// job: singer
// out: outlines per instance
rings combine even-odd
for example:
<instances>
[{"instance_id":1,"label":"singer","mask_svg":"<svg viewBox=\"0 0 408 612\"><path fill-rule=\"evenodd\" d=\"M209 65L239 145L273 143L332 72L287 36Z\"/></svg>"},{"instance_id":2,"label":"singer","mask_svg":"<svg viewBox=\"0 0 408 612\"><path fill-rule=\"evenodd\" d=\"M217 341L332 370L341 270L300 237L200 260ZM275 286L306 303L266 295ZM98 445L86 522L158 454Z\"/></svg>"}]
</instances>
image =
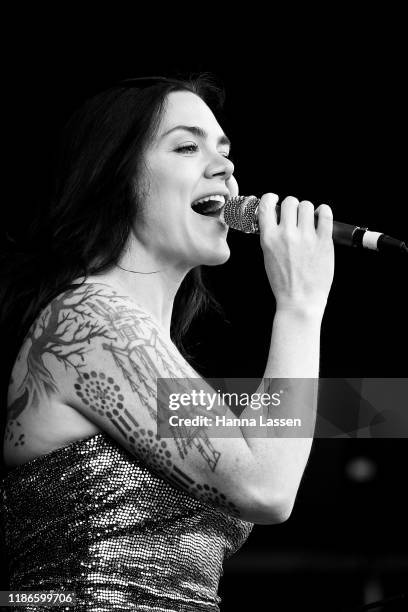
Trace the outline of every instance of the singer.
<instances>
[{"instance_id":1,"label":"singer","mask_svg":"<svg viewBox=\"0 0 408 612\"><path fill-rule=\"evenodd\" d=\"M211 438L203 425L195 438L162 439L157 434L156 378L199 378L183 345L183 337L192 320L215 302L202 283L201 267L225 264L230 255L222 209L229 198L239 195L228 140L220 124L223 91L208 74L188 79L159 77L127 80L91 98L73 116L64 130L54 198L23 244L15 244L3 258L2 307L2 334L9 339L8 406L3 411L3 463L1 522L9 557L10 590L76 592L78 610L162 610L190 612L219 610L218 585L224 559L240 549L255 523L272 525L286 520L291 512L310 451L312 438L249 437L247 427L237 425L234 438ZM288 196L282 203L279 224L276 216L277 195L265 193L259 205L260 238L266 273L277 302L264 378L287 378L287 399L294 407L304 401L297 379L318 379L321 323L334 274L333 221L329 205L318 206L316 228L314 204ZM220 400L218 414L234 416ZM311 419L317 408L312 400L307 407Z\"/></svg>"}]
</instances>

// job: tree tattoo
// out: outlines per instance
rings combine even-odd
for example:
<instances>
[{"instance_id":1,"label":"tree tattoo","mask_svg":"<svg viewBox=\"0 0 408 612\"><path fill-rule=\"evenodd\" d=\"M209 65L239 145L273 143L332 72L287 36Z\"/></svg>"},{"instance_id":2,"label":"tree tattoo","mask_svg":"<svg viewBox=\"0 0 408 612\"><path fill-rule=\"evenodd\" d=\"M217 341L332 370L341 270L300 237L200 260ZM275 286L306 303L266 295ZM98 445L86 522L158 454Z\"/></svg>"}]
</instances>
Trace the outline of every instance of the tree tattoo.
<instances>
[{"instance_id":1,"label":"tree tattoo","mask_svg":"<svg viewBox=\"0 0 408 612\"><path fill-rule=\"evenodd\" d=\"M17 398L8 406L8 417L5 438L8 441L16 440L16 436L21 424L17 419L29 405L34 410L38 409L42 398L58 391L58 386L44 359L48 354L64 365L65 369L72 368L78 370L78 366L83 362L86 346L92 338L101 337L110 337L109 332L95 321L91 321L87 312L87 301L91 296L103 293L103 289L93 287L85 284L78 289L64 293L52 300L31 327L27 335L16 361L21 363L25 357L26 367L22 379L19 384ZM17 382L12 378L11 384ZM19 434L18 439L23 438ZM14 446L19 445L15 441Z\"/></svg>"},{"instance_id":2,"label":"tree tattoo","mask_svg":"<svg viewBox=\"0 0 408 612\"><path fill-rule=\"evenodd\" d=\"M97 283L86 283L63 293L51 301L29 330L17 360L26 360L27 366L14 394L15 400L9 405L6 438L16 446L24 444L24 437L18 417L28 408L37 411L42 400L58 391L57 383L47 364L53 358L67 370L74 370L76 374L75 393L83 404L110 421L137 456L145 460L151 468L173 484L203 501L222 509L235 516L239 516L238 508L214 487L197 483L175 465L167 443L149 429L144 429L126 408L119 382L109 373L87 369L86 357L92 339L99 339L103 350L109 355L126 383L157 425L156 394L157 371L165 378L189 378L192 371L163 339L159 327L152 317L126 296L122 296L108 286ZM197 451L210 469L214 472L221 454L213 446L204 428L199 428L183 437L173 436L178 454L183 459L193 450Z\"/></svg>"}]
</instances>

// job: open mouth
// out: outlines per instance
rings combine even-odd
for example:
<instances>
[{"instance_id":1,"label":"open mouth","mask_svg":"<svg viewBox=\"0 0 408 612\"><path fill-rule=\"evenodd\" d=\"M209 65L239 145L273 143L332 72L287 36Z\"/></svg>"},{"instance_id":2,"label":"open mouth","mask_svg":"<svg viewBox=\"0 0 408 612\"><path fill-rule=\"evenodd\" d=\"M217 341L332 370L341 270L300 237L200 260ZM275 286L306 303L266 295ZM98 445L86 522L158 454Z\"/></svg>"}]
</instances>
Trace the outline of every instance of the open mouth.
<instances>
[{"instance_id":1,"label":"open mouth","mask_svg":"<svg viewBox=\"0 0 408 612\"><path fill-rule=\"evenodd\" d=\"M203 216L220 217L222 211L225 205L225 200L224 196L213 196L215 197L204 198L194 201L191 205L194 212Z\"/></svg>"}]
</instances>

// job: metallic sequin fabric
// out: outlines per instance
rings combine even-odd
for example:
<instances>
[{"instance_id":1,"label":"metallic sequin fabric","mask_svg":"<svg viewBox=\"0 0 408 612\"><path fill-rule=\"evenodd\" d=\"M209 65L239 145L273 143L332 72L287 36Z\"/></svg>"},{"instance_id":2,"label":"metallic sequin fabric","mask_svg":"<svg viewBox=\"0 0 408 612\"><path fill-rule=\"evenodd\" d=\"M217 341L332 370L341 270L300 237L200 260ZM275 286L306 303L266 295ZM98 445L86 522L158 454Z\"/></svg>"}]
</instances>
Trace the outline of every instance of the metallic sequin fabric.
<instances>
[{"instance_id":1,"label":"metallic sequin fabric","mask_svg":"<svg viewBox=\"0 0 408 612\"><path fill-rule=\"evenodd\" d=\"M219 610L218 584L222 571L222 562L240 548L254 525L227 515L173 487L151 471L138 459L130 454L107 434L100 433L37 458L10 471L1 482L2 516L6 545L10 560L11 590L45 590L76 591L78 603L74 608L27 607L23 610L71 610L101 612L116 610L195 612Z\"/></svg>"}]
</instances>

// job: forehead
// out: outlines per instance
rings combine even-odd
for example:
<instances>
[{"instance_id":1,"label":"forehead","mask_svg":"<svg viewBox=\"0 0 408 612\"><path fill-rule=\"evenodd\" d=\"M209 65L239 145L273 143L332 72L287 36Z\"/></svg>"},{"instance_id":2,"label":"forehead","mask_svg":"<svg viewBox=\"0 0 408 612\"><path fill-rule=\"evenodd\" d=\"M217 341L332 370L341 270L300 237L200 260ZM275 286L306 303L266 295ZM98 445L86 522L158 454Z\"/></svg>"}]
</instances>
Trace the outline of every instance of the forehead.
<instances>
[{"instance_id":1,"label":"forehead","mask_svg":"<svg viewBox=\"0 0 408 612\"><path fill-rule=\"evenodd\" d=\"M222 129L208 105L198 96L188 91L180 91L176 92L172 92L167 96L163 116L158 131L158 137L166 131L176 125L198 125L207 131L217 136L222 133Z\"/></svg>"}]
</instances>

